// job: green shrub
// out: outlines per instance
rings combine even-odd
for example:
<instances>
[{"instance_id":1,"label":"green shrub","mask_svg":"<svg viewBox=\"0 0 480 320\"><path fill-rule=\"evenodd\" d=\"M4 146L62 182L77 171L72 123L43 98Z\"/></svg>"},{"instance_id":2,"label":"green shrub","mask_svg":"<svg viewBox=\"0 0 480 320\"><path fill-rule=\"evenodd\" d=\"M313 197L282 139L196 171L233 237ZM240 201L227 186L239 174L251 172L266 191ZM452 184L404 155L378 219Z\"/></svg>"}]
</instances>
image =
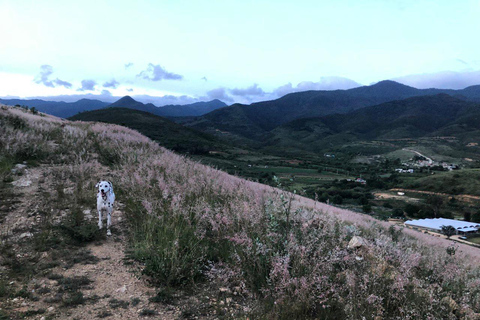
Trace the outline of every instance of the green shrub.
<instances>
[{"instance_id":1,"label":"green shrub","mask_svg":"<svg viewBox=\"0 0 480 320\"><path fill-rule=\"evenodd\" d=\"M168 286L176 286L194 282L194 281L202 276L202 269L206 262L207 249L204 241L199 238L196 234L195 218L190 216L190 221L180 215L175 215L163 214L161 221L158 217L145 214L142 218L134 219L134 226L132 232L132 249L130 254L132 258L137 259L145 263L144 273L153 277L159 282Z\"/></svg>"},{"instance_id":2,"label":"green shrub","mask_svg":"<svg viewBox=\"0 0 480 320\"><path fill-rule=\"evenodd\" d=\"M85 221L83 211L78 207L73 208L71 213L68 217L64 219L59 227L63 232L66 235L75 243L79 244L83 243L90 242L101 239L103 237L103 233L99 231L98 226L94 223Z\"/></svg>"}]
</instances>

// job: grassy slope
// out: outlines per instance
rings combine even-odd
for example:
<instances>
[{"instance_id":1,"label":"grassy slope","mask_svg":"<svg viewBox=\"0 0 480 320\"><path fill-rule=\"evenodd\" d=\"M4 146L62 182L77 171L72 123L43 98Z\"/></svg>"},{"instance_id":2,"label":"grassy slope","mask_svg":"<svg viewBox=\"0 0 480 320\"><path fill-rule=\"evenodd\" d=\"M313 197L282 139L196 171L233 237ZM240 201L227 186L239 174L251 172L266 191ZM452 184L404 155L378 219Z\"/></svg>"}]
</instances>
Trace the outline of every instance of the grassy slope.
<instances>
[{"instance_id":1,"label":"grassy slope","mask_svg":"<svg viewBox=\"0 0 480 320\"><path fill-rule=\"evenodd\" d=\"M204 283L217 292L224 286L221 295L253 307L234 311L233 318L246 317L282 319L304 319L308 318L337 319L413 318L474 319L480 308L479 268L447 254L442 246L445 242L428 237L428 247L394 228L387 229L382 225L347 211L337 210L337 215L350 223L341 222L332 214L312 212L291 206L291 195L270 190L201 165L166 150L142 135L123 127L103 124L56 122L16 110L5 109L0 112L2 157L9 158L14 162L31 157L41 162L71 165L70 174L65 177L74 181L97 181L90 168L98 166L110 172L119 200L124 203L130 229L130 256L141 262L143 271L160 286L195 288L194 284ZM355 250L347 246L354 236L361 236L365 243ZM84 189L80 186L74 193Z\"/></svg>"},{"instance_id":2,"label":"grassy slope","mask_svg":"<svg viewBox=\"0 0 480 320\"><path fill-rule=\"evenodd\" d=\"M165 118L146 112L124 108L106 108L108 109L97 110L78 114L70 118L71 120L94 121L117 124L121 124L138 131L158 142L165 147L180 152L198 153L220 148L224 148L225 144L213 136L175 123Z\"/></svg>"}]
</instances>

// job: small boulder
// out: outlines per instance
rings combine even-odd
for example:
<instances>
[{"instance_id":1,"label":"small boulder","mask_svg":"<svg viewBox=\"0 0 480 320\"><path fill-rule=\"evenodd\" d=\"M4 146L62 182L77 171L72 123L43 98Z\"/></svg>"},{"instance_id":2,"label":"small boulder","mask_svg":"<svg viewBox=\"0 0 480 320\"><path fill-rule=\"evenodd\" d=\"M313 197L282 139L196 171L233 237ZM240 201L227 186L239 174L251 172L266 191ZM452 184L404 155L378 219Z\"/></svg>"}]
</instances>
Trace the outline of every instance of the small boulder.
<instances>
[{"instance_id":1,"label":"small boulder","mask_svg":"<svg viewBox=\"0 0 480 320\"><path fill-rule=\"evenodd\" d=\"M19 237L21 239L25 238L29 237L28 238L33 236L33 234L29 232L24 232L26 233L22 233Z\"/></svg>"},{"instance_id":2,"label":"small boulder","mask_svg":"<svg viewBox=\"0 0 480 320\"><path fill-rule=\"evenodd\" d=\"M11 172L14 174L18 174L21 173L26 169L27 165L23 164L16 164L12 170L11 168Z\"/></svg>"},{"instance_id":3,"label":"small boulder","mask_svg":"<svg viewBox=\"0 0 480 320\"><path fill-rule=\"evenodd\" d=\"M367 246L368 245L368 241L367 240L363 238L358 236L354 236L350 241L347 247L350 249L355 249L359 248L363 246Z\"/></svg>"},{"instance_id":4,"label":"small boulder","mask_svg":"<svg viewBox=\"0 0 480 320\"><path fill-rule=\"evenodd\" d=\"M442 298L441 303L449 308L451 312L458 310L458 305L450 296Z\"/></svg>"}]
</instances>

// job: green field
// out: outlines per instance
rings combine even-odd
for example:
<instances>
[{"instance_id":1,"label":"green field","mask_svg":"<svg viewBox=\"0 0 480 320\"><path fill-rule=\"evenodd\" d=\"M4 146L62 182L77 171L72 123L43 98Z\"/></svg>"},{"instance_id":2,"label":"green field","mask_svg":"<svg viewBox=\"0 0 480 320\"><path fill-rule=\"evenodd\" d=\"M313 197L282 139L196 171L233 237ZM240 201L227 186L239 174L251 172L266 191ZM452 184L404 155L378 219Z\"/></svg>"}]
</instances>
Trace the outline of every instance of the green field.
<instances>
[{"instance_id":1,"label":"green field","mask_svg":"<svg viewBox=\"0 0 480 320\"><path fill-rule=\"evenodd\" d=\"M472 238L468 238L468 241L476 244L480 244L480 237L474 237Z\"/></svg>"}]
</instances>

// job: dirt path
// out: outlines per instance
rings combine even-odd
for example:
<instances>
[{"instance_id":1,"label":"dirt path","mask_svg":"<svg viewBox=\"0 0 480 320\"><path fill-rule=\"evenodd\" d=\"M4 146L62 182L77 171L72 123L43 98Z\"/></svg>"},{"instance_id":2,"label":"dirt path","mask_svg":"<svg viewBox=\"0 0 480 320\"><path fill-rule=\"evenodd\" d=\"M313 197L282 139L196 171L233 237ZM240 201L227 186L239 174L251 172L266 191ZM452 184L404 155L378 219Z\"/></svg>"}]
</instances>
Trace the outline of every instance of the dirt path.
<instances>
[{"instance_id":1,"label":"dirt path","mask_svg":"<svg viewBox=\"0 0 480 320\"><path fill-rule=\"evenodd\" d=\"M117 226L117 233L98 244L90 244L85 248L99 261L95 264L82 265L78 264L64 272L63 277L80 277L84 276L92 281L92 284L82 291L86 300L97 300L96 304L91 304L63 311L58 315L58 319L91 319L95 317L104 317L110 319L142 319L148 312L155 311L155 319L173 319L178 318L178 310L173 309L167 310L160 308L158 304L149 303L148 299L155 295L155 288L147 286L142 278L124 263L125 255L125 240L122 234L122 211L114 211L113 224Z\"/></svg>"},{"instance_id":2,"label":"dirt path","mask_svg":"<svg viewBox=\"0 0 480 320\"><path fill-rule=\"evenodd\" d=\"M144 279L134 265L127 265L125 261L126 229L121 203L117 203L113 216L113 235L82 247L68 246L61 250L56 249L37 252L31 247L36 243L38 235L43 231L40 211L50 206L43 193L54 190L46 178L49 167L42 166L33 168L22 168L21 175L15 175L12 183L0 189L2 214L2 221L0 228L2 250L0 260L0 285L6 286L10 297L5 299L0 296L0 319L4 319L2 312L6 312L13 319L74 319L83 320L99 318L112 319L144 319L149 316L159 319L177 319L181 313L179 307L149 302L149 298L156 295L155 288ZM96 213L85 209L85 219L96 223ZM59 221L69 212L61 210L53 220Z\"/></svg>"},{"instance_id":3,"label":"dirt path","mask_svg":"<svg viewBox=\"0 0 480 320\"><path fill-rule=\"evenodd\" d=\"M417 151L406 148L403 148L402 150L411 152L416 154L420 156L426 158L429 163L433 163L434 161L432 159Z\"/></svg>"},{"instance_id":4,"label":"dirt path","mask_svg":"<svg viewBox=\"0 0 480 320\"><path fill-rule=\"evenodd\" d=\"M388 191L397 192L406 192L422 194L433 195L445 197L454 197L459 200L464 201L480 200L480 196L476 196L463 194L455 195L435 192L418 190L411 189L393 188Z\"/></svg>"}]
</instances>

